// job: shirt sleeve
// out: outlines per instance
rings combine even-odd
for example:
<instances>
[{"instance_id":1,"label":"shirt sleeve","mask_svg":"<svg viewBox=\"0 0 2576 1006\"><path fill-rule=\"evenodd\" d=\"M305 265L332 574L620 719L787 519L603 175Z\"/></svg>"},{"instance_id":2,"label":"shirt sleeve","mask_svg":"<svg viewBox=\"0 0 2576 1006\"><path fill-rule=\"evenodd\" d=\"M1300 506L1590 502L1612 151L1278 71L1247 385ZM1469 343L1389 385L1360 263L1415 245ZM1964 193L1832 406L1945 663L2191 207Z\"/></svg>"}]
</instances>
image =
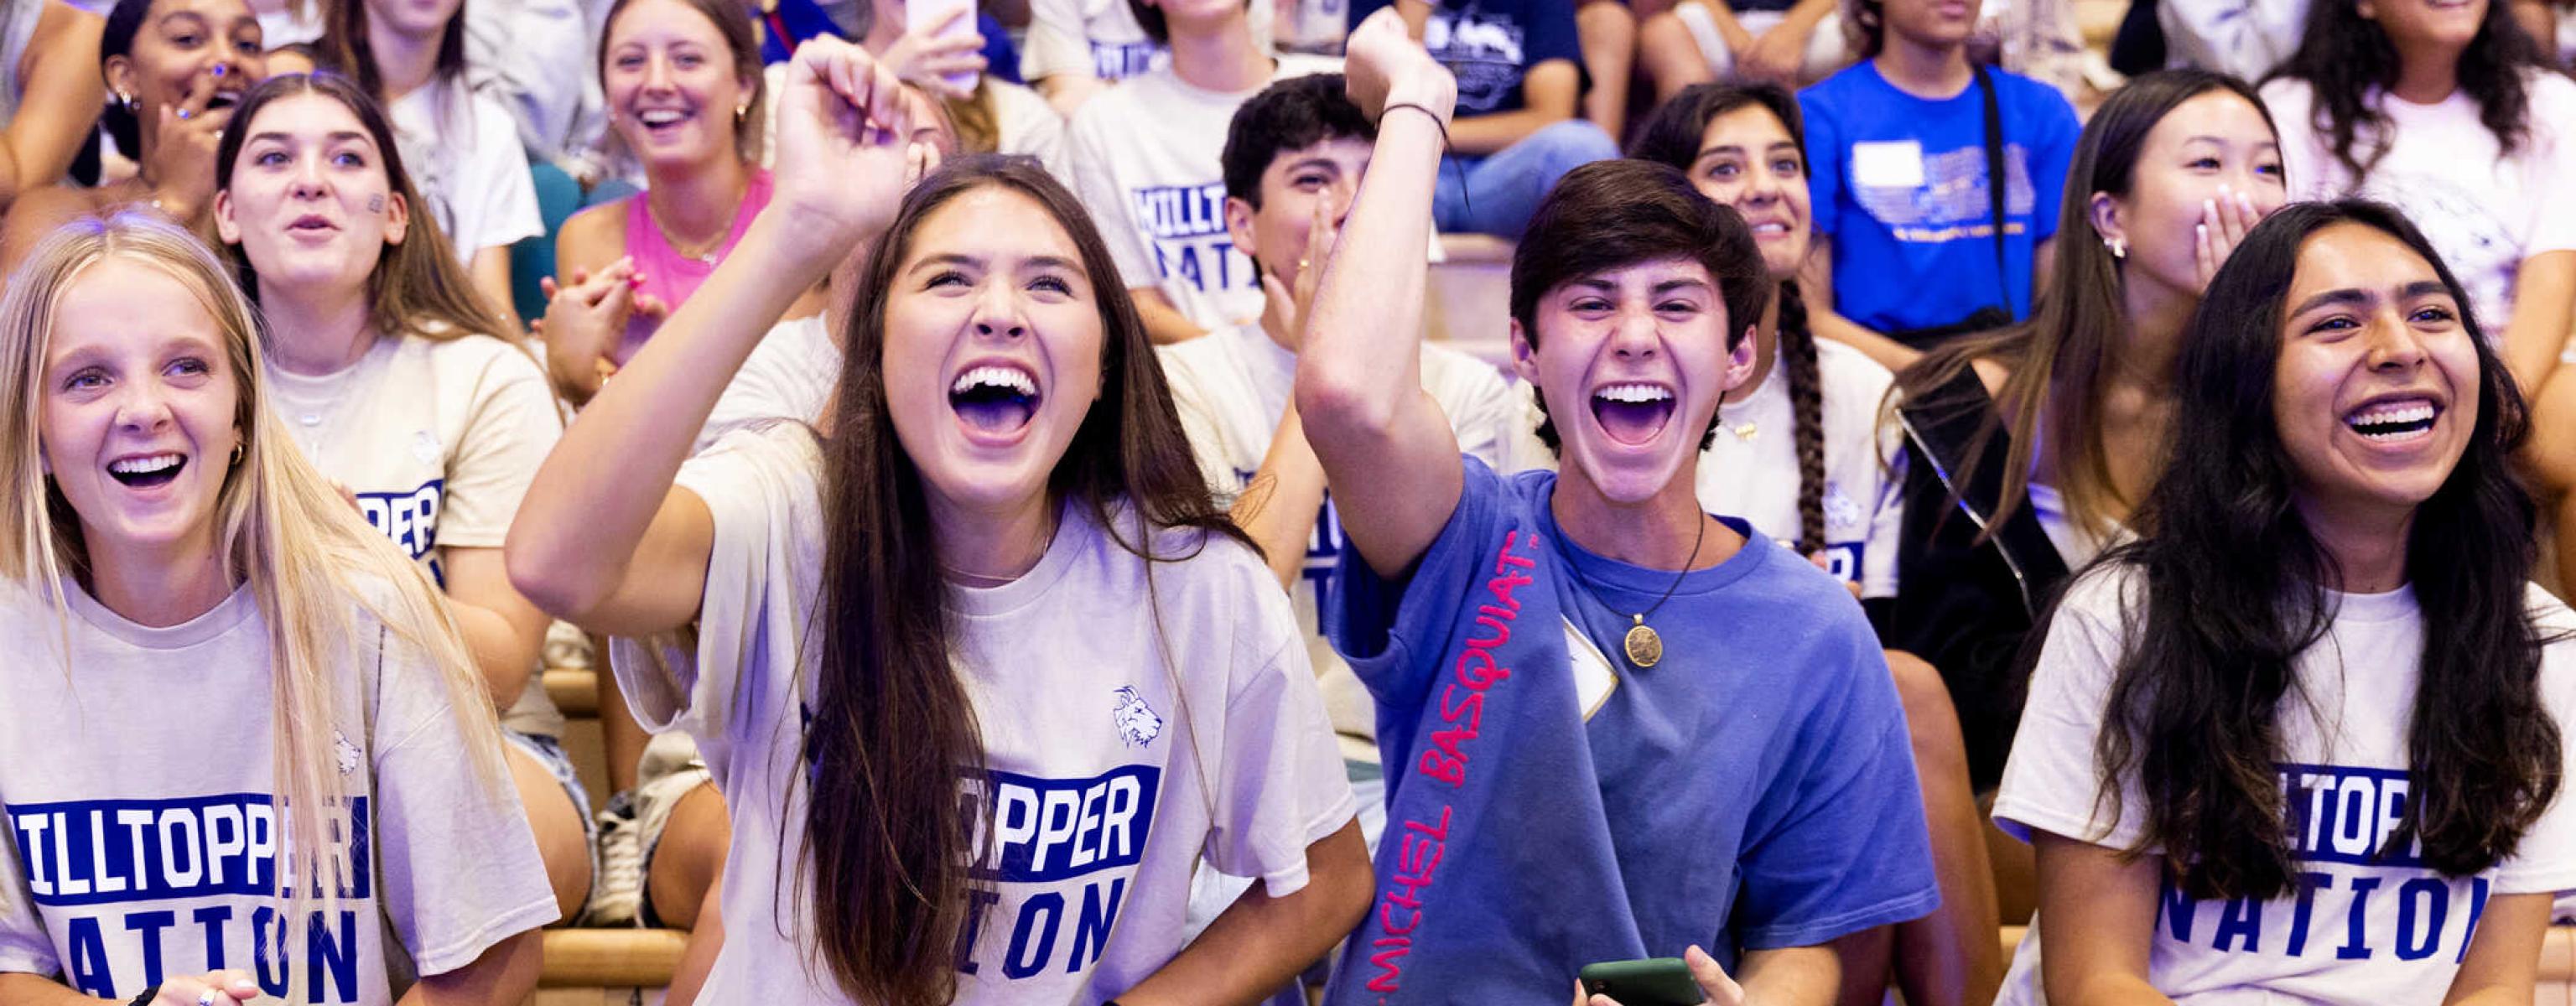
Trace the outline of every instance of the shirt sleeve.
<instances>
[{"instance_id":1,"label":"shirt sleeve","mask_svg":"<svg viewBox=\"0 0 2576 1006\"><path fill-rule=\"evenodd\" d=\"M436 667L419 651L387 633L380 681L382 711L376 724L382 738L374 753L374 837L386 917L424 976L441 974L467 966L500 941L555 921L561 914L521 804L506 775L487 777L479 770Z\"/></svg>"},{"instance_id":2,"label":"shirt sleeve","mask_svg":"<svg viewBox=\"0 0 2576 1006\"><path fill-rule=\"evenodd\" d=\"M479 210L471 214L460 212L460 217L479 221L473 235L455 235L458 254L469 259L481 249L507 245L544 233L526 151L519 138L515 121L500 101L479 92L472 97L473 143L465 186L449 192L450 198L461 202L469 198L480 202Z\"/></svg>"},{"instance_id":3,"label":"shirt sleeve","mask_svg":"<svg viewBox=\"0 0 2576 1006\"><path fill-rule=\"evenodd\" d=\"M475 377L471 398L473 405L460 442L450 456L436 543L442 547L499 548L537 470L561 436L563 425L545 376L533 361L510 348L496 348Z\"/></svg>"},{"instance_id":4,"label":"shirt sleeve","mask_svg":"<svg viewBox=\"0 0 2576 1006\"><path fill-rule=\"evenodd\" d=\"M1128 202L1114 174L1108 147L1113 141L1107 134L1121 124L1110 121L1114 113L1101 98L1092 100L1074 118L1068 131L1067 146L1072 172L1071 187L1092 218L1125 285L1131 289L1159 286L1160 277L1128 208Z\"/></svg>"},{"instance_id":5,"label":"shirt sleeve","mask_svg":"<svg viewBox=\"0 0 2576 1006\"><path fill-rule=\"evenodd\" d=\"M1573 64L1578 73L1586 72L1572 3L1540 0L1524 8L1528 20L1523 49L1522 66L1524 73L1549 60L1564 60Z\"/></svg>"},{"instance_id":6,"label":"shirt sleeve","mask_svg":"<svg viewBox=\"0 0 2576 1006\"><path fill-rule=\"evenodd\" d=\"M1521 400L1492 368L1473 358L1453 359L1451 371L1438 396L1462 454L1475 457L1497 471L1508 470L1513 462L1514 426L1521 416Z\"/></svg>"},{"instance_id":7,"label":"shirt sleeve","mask_svg":"<svg viewBox=\"0 0 2576 1006\"><path fill-rule=\"evenodd\" d=\"M2027 842L2034 831L2043 831L2107 847L2125 849L2135 845L2144 831L2142 793L2126 779L2117 812L2104 800L2094 751L2106 718L2108 696L2123 643L2115 627L2123 620L2122 597L2128 577L2088 574L2071 586L2052 620L2029 683L2029 695L1992 811L1997 827Z\"/></svg>"},{"instance_id":8,"label":"shirt sleeve","mask_svg":"<svg viewBox=\"0 0 2576 1006\"><path fill-rule=\"evenodd\" d=\"M733 746L732 728L753 717L746 707L766 662L783 658L768 653L770 645L791 646L803 637L801 625L811 583L799 583L796 550L820 548L819 447L809 426L783 423L728 434L711 450L684 463L674 485L697 496L709 510L713 531L699 615L693 626L675 637L647 642L620 638L613 645L613 670L638 724L653 732L681 731L696 738L713 763Z\"/></svg>"},{"instance_id":9,"label":"shirt sleeve","mask_svg":"<svg viewBox=\"0 0 2576 1006\"><path fill-rule=\"evenodd\" d=\"M737 371L715 403L691 450L702 454L731 431L774 421L816 423L830 407L830 393L837 385L841 359L830 344L828 333L817 331L824 323L811 318L790 320L773 327Z\"/></svg>"},{"instance_id":10,"label":"shirt sleeve","mask_svg":"<svg viewBox=\"0 0 2576 1006\"><path fill-rule=\"evenodd\" d=\"M2523 243L2524 259L2548 252L2576 249L2576 195L2569 191L2576 181L2576 143L2576 84L2554 74L2535 75L2530 96L2529 150L2516 155L2527 159L2523 191L2533 198L2530 233Z\"/></svg>"},{"instance_id":11,"label":"shirt sleeve","mask_svg":"<svg viewBox=\"0 0 2576 1006\"><path fill-rule=\"evenodd\" d=\"M1479 459L1462 456L1463 476L1459 502L1442 531L1416 562L1410 576L1396 581L1380 577L1355 548L1344 548L1337 561L1338 590L1321 599L1328 638L1376 699L1380 722L1416 720L1438 670L1437 656L1467 605L1480 566L1492 563L1489 553L1499 547L1510 519L1507 510L1508 485Z\"/></svg>"},{"instance_id":12,"label":"shirt sleeve","mask_svg":"<svg viewBox=\"0 0 2576 1006\"><path fill-rule=\"evenodd\" d=\"M1871 508L1866 543L1867 552L1862 564L1862 596L1869 599L1892 598L1897 595L1900 582L1898 572L1903 530L1904 502L1903 491L1908 455L1902 448L1902 435L1894 424L1881 424L1876 429L1876 440L1882 462L1881 479L1875 499L1859 501Z\"/></svg>"},{"instance_id":13,"label":"shirt sleeve","mask_svg":"<svg viewBox=\"0 0 2576 1006\"><path fill-rule=\"evenodd\" d=\"M1811 223L1816 233L1829 238L1835 232L1840 192L1843 182L1843 159L1845 155L1828 92L1819 84L1800 93L1801 110L1805 120Z\"/></svg>"},{"instance_id":14,"label":"shirt sleeve","mask_svg":"<svg viewBox=\"0 0 2576 1006\"><path fill-rule=\"evenodd\" d=\"M1732 924L1745 950L1814 946L1862 929L1923 917L1940 903L1906 723L1876 639L1853 606L1836 638L1817 645L1810 672L1839 663L1831 679L1840 685L1821 697L1797 726L1792 749L1773 782L1757 800L1738 865L1742 882Z\"/></svg>"},{"instance_id":15,"label":"shirt sleeve","mask_svg":"<svg viewBox=\"0 0 2576 1006\"><path fill-rule=\"evenodd\" d=\"M1250 631L1238 633L1257 641L1240 652L1263 658L1235 677L1225 714L1226 741L1217 782L1217 813L1204 848L1210 865L1227 874L1261 879L1272 898L1295 893L1308 883L1307 847L1341 829L1355 818L1357 808L1294 615L1285 594L1247 575L1238 592L1253 601ZM1247 565L1244 572L1266 574Z\"/></svg>"},{"instance_id":16,"label":"shirt sleeve","mask_svg":"<svg viewBox=\"0 0 2576 1006\"><path fill-rule=\"evenodd\" d=\"M1061 75L1095 79L1096 71L1089 49L1082 12L1078 0L1029 0L1030 19L1021 56L1020 76L1032 85L1047 77Z\"/></svg>"},{"instance_id":17,"label":"shirt sleeve","mask_svg":"<svg viewBox=\"0 0 2576 1006\"><path fill-rule=\"evenodd\" d=\"M1196 371L1180 346L1184 345L1160 347L1157 352L1165 371L1171 398L1201 475L1219 506L1229 508L1245 487L1247 481L1234 469L1232 460L1225 448L1223 435Z\"/></svg>"},{"instance_id":18,"label":"shirt sleeve","mask_svg":"<svg viewBox=\"0 0 2576 1006\"><path fill-rule=\"evenodd\" d=\"M2524 834L2514 852L2498 865L2494 880L2495 893L2556 893L2576 890L2576 799L2567 782L2562 781L2558 796ZM2566 738L2576 726L2576 644L2567 634L2576 628L2576 615L2536 585L2529 588L2531 604L2541 612L2539 619L2544 633L2557 639L2544 647L2541 680L2543 701ZM2576 741L2561 740L2562 780L2576 779Z\"/></svg>"},{"instance_id":19,"label":"shirt sleeve","mask_svg":"<svg viewBox=\"0 0 2576 1006\"><path fill-rule=\"evenodd\" d=\"M27 880L28 874L19 861L21 850L15 828L9 825L5 815L0 816L0 849L0 974L14 973L52 976L60 973L61 966L54 947L36 907Z\"/></svg>"}]
</instances>

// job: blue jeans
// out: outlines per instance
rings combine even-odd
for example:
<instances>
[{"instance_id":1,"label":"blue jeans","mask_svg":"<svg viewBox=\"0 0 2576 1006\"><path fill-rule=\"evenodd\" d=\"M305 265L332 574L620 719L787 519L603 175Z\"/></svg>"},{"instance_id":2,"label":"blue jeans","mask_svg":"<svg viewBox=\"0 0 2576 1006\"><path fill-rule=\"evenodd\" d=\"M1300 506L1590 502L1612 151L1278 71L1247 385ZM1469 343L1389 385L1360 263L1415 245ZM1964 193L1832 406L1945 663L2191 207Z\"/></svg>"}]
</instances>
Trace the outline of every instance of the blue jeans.
<instances>
[{"instance_id":1,"label":"blue jeans","mask_svg":"<svg viewBox=\"0 0 2576 1006\"><path fill-rule=\"evenodd\" d=\"M1619 157L1620 152L1614 140L1593 122L1570 118L1545 126L1504 150L1483 157L1453 156L1444 158L1434 193L1434 220L1440 231L1480 233L1518 239L1541 201L1561 177L1582 164Z\"/></svg>"}]
</instances>

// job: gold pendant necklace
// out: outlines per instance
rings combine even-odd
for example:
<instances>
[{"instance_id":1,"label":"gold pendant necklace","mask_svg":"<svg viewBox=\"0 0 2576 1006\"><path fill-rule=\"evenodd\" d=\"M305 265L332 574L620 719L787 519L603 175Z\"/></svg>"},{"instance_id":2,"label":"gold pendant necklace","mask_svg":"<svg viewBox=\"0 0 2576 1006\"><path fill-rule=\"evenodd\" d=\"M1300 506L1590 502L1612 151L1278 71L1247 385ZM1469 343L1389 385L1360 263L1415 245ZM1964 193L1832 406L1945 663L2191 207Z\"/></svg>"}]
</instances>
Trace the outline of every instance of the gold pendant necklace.
<instances>
[{"instance_id":1,"label":"gold pendant necklace","mask_svg":"<svg viewBox=\"0 0 2576 1006\"><path fill-rule=\"evenodd\" d=\"M1759 432L1758 421L1747 421L1740 424L1729 424L1726 419L1725 411L1730 402L1722 394L1719 404L1717 421L1720 428L1736 437L1739 442L1749 444L1754 441Z\"/></svg>"},{"instance_id":2,"label":"gold pendant necklace","mask_svg":"<svg viewBox=\"0 0 2576 1006\"><path fill-rule=\"evenodd\" d=\"M1630 614L1632 625L1624 635L1622 642L1625 655L1639 669L1651 669L1659 663L1664 652L1659 634L1645 622L1646 616L1659 609L1677 590L1695 564L1697 555L1704 541L1708 517L1699 515L1698 530L1690 557L1663 596L1643 611ZM1601 597L1579 573L1575 571L1574 578L1594 600L1614 612L1618 610Z\"/></svg>"}]
</instances>

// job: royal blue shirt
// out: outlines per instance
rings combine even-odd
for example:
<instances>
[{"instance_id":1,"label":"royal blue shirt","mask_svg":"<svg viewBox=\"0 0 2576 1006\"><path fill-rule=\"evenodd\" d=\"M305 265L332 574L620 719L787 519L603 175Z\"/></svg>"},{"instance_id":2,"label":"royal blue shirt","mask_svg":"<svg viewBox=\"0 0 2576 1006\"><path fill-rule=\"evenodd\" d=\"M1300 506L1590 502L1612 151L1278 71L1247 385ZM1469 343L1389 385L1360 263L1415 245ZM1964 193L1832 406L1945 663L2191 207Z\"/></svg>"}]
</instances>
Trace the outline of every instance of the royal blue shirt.
<instances>
[{"instance_id":1,"label":"royal blue shirt","mask_svg":"<svg viewBox=\"0 0 2576 1006\"><path fill-rule=\"evenodd\" d=\"M1548 510L1556 475L1538 470L1505 479L1469 457L1458 508L1405 583L1390 583L1346 549L1327 627L1376 701L1389 808L1375 864L1378 892L1333 981L1329 1003L1554 1002L1585 963L1679 954L1698 943L1732 968L1742 951L1815 945L1861 929L1925 916L1939 901L1906 726L1882 653L1859 607L1841 583L1730 519L1747 544L1720 566L1677 576L1594 556L1565 539ZM1639 671L1621 654L1632 614L1673 591L1648 619L1665 645L1661 663Z\"/></svg>"},{"instance_id":2,"label":"royal blue shirt","mask_svg":"<svg viewBox=\"0 0 2576 1006\"><path fill-rule=\"evenodd\" d=\"M1528 70L1550 59L1566 60L1582 71L1582 51L1570 0L1444 0L1432 7L1422 37L1427 51L1452 71L1457 83L1456 115L1463 117L1521 110L1526 104L1522 85ZM1356 0L1349 11L1353 27L1393 0Z\"/></svg>"},{"instance_id":3,"label":"royal blue shirt","mask_svg":"<svg viewBox=\"0 0 2576 1006\"><path fill-rule=\"evenodd\" d=\"M1998 276L1988 184L1983 97L1974 83L1954 97L1934 101L1909 94L1888 83L1873 63L1865 60L1802 91L1814 229L1831 239L1835 307L1840 313L1872 330L1891 332L1953 324L1985 306L2006 307L2016 320L2028 317L2035 247L2057 234L2060 201L2080 126L2066 97L2044 83L1989 68L2002 121L2007 269Z\"/></svg>"}]
</instances>

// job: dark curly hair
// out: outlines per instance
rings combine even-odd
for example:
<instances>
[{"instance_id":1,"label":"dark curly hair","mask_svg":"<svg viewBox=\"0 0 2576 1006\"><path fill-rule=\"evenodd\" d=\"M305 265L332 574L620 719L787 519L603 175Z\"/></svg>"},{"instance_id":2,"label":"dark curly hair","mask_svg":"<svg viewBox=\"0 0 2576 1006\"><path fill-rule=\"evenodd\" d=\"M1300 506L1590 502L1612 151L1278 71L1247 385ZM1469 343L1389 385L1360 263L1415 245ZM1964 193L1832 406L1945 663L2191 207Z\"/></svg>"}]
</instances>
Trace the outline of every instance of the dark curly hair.
<instances>
[{"instance_id":1,"label":"dark curly hair","mask_svg":"<svg viewBox=\"0 0 2576 1006\"><path fill-rule=\"evenodd\" d=\"M2278 898L2296 891L2300 870L2287 839L2294 813L2282 781L2281 718L2299 707L2297 659L2325 639L2334 616L2335 565L2297 506L2299 477L2280 439L2273 398L2287 297L2304 245L2329 226L2366 226L2401 241L2429 263L2458 305L2478 362L2468 448L2440 487L2416 509L2405 546L2405 572L2421 611L2423 640L2407 738L2412 794L2382 856L2420 844L2422 864L2452 878L2480 872L2512 854L2561 787L2561 731L2540 699L2543 637L2526 597L2535 557L2533 502L2512 466L2526 427L2524 402L2469 310L2465 292L2420 232L2397 211L2377 203L2348 201L2291 204L2256 225L2212 280L2181 344L2169 465L2132 522L2142 536L2100 560L2135 568L2145 591L2133 606L2096 747L2101 799L2117 809L2123 779L2135 779L2146 826L2131 853L2158 855L2179 888L2196 898Z\"/></svg>"},{"instance_id":2,"label":"dark curly hair","mask_svg":"<svg viewBox=\"0 0 2576 1006\"><path fill-rule=\"evenodd\" d=\"M2356 181L2365 179L2386 153L2390 119L2368 99L2396 85L2403 63L2381 24L2361 16L2353 0L2312 3L2300 48L2266 78L2304 81L2314 93L2311 125L2323 134L2335 158L2351 170ZM2529 77L2537 72L2557 72L2535 42L2516 24L2506 2L2490 2L2475 36L2459 57L2456 72L2459 88L2476 100L2481 121L2496 138L2508 157L2528 139Z\"/></svg>"}]
</instances>

